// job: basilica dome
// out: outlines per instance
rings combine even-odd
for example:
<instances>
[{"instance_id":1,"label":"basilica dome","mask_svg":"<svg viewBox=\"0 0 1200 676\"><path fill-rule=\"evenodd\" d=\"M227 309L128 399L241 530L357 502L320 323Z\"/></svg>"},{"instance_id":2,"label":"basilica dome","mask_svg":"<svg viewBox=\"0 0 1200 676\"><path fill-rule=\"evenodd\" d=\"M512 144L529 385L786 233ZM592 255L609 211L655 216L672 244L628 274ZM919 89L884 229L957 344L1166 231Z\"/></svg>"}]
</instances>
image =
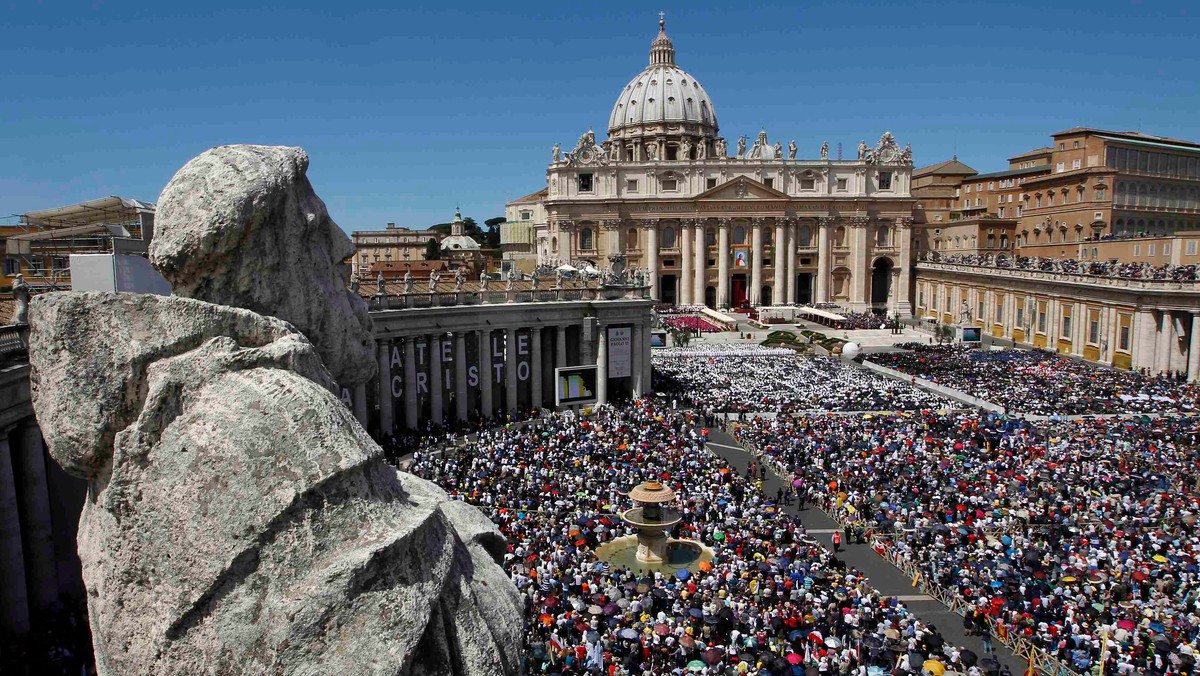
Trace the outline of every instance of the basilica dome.
<instances>
[{"instance_id":1,"label":"basilica dome","mask_svg":"<svg viewBox=\"0 0 1200 676\"><path fill-rule=\"evenodd\" d=\"M619 96L610 114L609 137L627 135L619 132L651 131L648 127L666 124L680 125L683 132L706 137L715 137L718 129L717 119L710 98L699 82L691 75L676 65L673 45L660 20L660 32L651 45L649 65L629 82Z\"/></svg>"}]
</instances>

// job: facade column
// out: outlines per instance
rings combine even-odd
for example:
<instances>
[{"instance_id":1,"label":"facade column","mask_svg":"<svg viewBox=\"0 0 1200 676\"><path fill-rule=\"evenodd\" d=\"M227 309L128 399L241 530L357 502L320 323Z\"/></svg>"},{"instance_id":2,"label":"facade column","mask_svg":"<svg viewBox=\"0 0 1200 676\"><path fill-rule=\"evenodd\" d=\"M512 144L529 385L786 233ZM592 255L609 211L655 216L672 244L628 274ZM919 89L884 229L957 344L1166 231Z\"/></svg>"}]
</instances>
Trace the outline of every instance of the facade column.
<instances>
[{"instance_id":1,"label":"facade column","mask_svg":"<svg viewBox=\"0 0 1200 676\"><path fill-rule=\"evenodd\" d=\"M405 337L404 342L404 400L405 424L407 429L416 429L418 424L418 402L416 385L415 337Z\"/></svg>"},{"instance_id":2,"label":"facade column","mask_svg":"<svg viewBox=\"0 0 1200 676\"><path fill-rule=\"evenodd\" d=\"M751 286L749 298L751 305L756 306L762 304L762 263L763 253L762 230L763 219L755 217L752 221L751 242L752 255L751 264ZM776 299L772 298L772 303L777 304Z\"/></svg>"},{"instance_id":3,"label":"facade column","mask_svg":"<svg viewBox=\"0 0 1200 676\"><path fill-rule=\"evenodd\" d=\"M493 394L494 390L494 374L492 366L492 342L491 337L492 331L490 329L475 331L478 343L479 374L480 380L480 406L482 417L491 418L494 414Z\"/></svg>"},{"instance_id":4,"label":"facade column","mask_svg":"<svg viewBox=\"0 0 1200 676\"><path fill-rule=\"evenodd\" d=\"M690 305L694 304L692 293L693 289L693 273L692 269L693 261L692 251L693 237L693 224L690 220L681 222L680 228L681 270L677 283L677 302L681 305Z\"/></svg>"},{"instance_id":5,"label":"facade column","mask_svg":"<svg viewBox=\"0 0 1200 676\"><path fill-rule=\"evenodd\" d=\"M658 223L652 221L646 233L646 265L649 276L650 298L661 301L659 281Z\"/></svg>"},{"instance_id":6,"label":"facade column","mask_svg":"<svg viewBox=\"0 0 1200 676\"><path fill-rule=\"evenodd\" d=\"M21 477L21 488L18 492L22 542L26 563L28 603L31 612L41 613L50 610L58 600L58 580L45 465L46 454L40 429L35 422L22 426L14 436L17 442L12 464L19 469L14 473Z\"/></svg>"},{"instance_id":7,"label":"facade column","mask_svg":"<svg viewBox=\"0 0 1200 676\"><path fill-rule=\"evenodd\" d=\"M816 285L816 303L829 303L830 262L829 229L832 219L823 218L819 221L818 234L818 267Z\"/></svg>"},{"instance_id":8,"label":"facade column","mask_svg":"<svg viewBox=\"0 0 1200 676\"><path fill-rule=\"evenodd\" d=\"M353 394L353 412L356 419L365 430L368 422L367 407L367 390L366 383L361 383L355 386ZM389 380L389 390L390 388L390 377ZM387 401L390 403L390 397Z\"/></svg>"},{"instance_id":9,"label":"facade column","mask_svg":"<svg viewBox=\"0 0 1200 676\"><path fill-rule=\"evenodd\" d=\"M531 331L531 410L541 409L543 404L542 397L542 329L534 326Z\"/></svg>"},{"instance_id":10,"label":"facade column","mask_svg":"<svg viewBox=\"0 0 1200 676\"><path fill-rule=\"evenodd\" d=\"M504 375L506 395L505 409L508 413L518 410L518 388L516 342L516 328L506 328L505 335Z\"/></svg>"},{"instance_id":11,"label":"facade column","mask_svg":"<svg viewBox=\"0 0 1200 676\"><path fill-rule=\"evenodd\" d=\"M899 239L899 270L898 285L893 290L893 295L896 299L895 310L902 316L907 317L913 315L913 308L911 299L912 267L912 217L898 219L897 235ZM1010 319L1005 325L1011 325L1012 321ZM1011 338L1011 327L1007 332Z\"/></svg>"},{"instance_id":12,"label":"facade column","mask_svg":"<svg viewBox=\"0 0 1200 676\"><path fill-rule=\"evenodd\" d=\"M729 283L729 250L730 246L729 225L729 219L723 218L718 220L718 248L717 252L718 270L717 296L716 303L718 309L730 307L731 301Z\"/></svg>"},{"instance_id":13,"label":"facade column","mask_svg":"<svg viewBox=\"0 0 1200 676\"><path fill-rule=\"evenodd\" d=\"M705 305L705 275L706 253L706 225L702 220L695 229L694 256L693 270L695 279L693 292L694 304L699 305Z\"/></svg>"},{"instance_id":14,"label":"facade column","mask_svg":"<svg viewBox=\"0 0 1200 676\"><path fill-rule=\"evenodd\" d=\"M459 421L465 421L469 418L468 400L466 350L466 333L459 332L454 335L454 367L456 416Z\"/></svg>"},{"instance_id":15,"label":"facade column","mask_svg":"<svg viewBox=\"0 0 1200 676\"><path fill-rule=\"evenodd\" d=\"M573 246L573 224L569 222L559 222L559 247L558 256L560 263L568 263L572 260Z\"/></svg>"},{"instance_id":16,"label":"facade column","mask_svg":"<svg viewBox=\"0 0 1200 676\"><path fill-rule=\"evenodd\" d=\"M387 339L378 340L378 357L377 390L380 413L380 438L388 438L394 432L393 413L392 378L391 370L390 345ZM407 388L408 382L406 373L405 385Z\"/></svg>"},{"instance_id":17,"label":"facade column","mask_svg":"<svg viewBox=\"0 0 1200 676\"><path fill-rule=\"evenodd\" d=\"M1200 312L1193 312L1191 315L1191 331L1189 339L1188 364L1187 370L1189 382L1195 382L1200 379Z\"/></svg>"},{"instance_id":18,"label":"facade column","mask_svg":"<svg viewBox=\"0 0 1200 676\"><path fill-rule=\"evenodd\" d=\"M1078 356L1082 356L1084 352L1084 347L1088 337L1088 325L1090 318L1088 315L1087 307L1084 303L1078 302L1075 305L1074 332L1078 339L1072 342L1073 354Z\"/></svg>"},{"instance_id":19,"label":"facade column","mask_svg":"<svg viewBox=\"0 0 1200 676\"><path fill-rule=\"evenodd\" d=\"M1164 309L1161 313L1161 317L1155 363L1155 371L1162 373L1168 372L1170 368L1170 352L1172 347L1173 329L1171 322L1171 313Z\"/></svg>"},{"instance_id":20,"label":"facade column","mask_svg":"<svg viewBox=\"0 0 1200 676\"><path fill-rule=\"evenodd\" d=\"M597 334L596 364L597 368L597 384L596 388L597 404L600 405L607 403L607 381L608 377L607 356L607 333L605 325L599 325L599 330Z\"/></svg>"},{"instance_id":21,"label":"facade column","mask_svg":"<svg viewBox=\"0 0 1200 676\"><path fill-rule=\"evenodd\" d=\"M796 273L797 223L793 220L788 220L785 226L786 238L784 254L785 260L784 269L785 273L786 303L794 304L796 300Z\"/></svg>"},{"instance_id":22,"label":"facade column","mask_svg":"<svg viewBox=\"0 0 1200 676\"><path fill-rule=\"evenodd\" d=\"M783 219L775 218L774 241L772 304L781 305L787 303L786 280L786 267L785 258L788 241L786 226Z\"/></svg>"},{"instance_id":23,"label":"facade column","mask_svg":"<svg viewBox=\"0 0 1200 676\"><path fill-rule=\"evenodd\" d=\"M1134 337L1133 361L1135 368L1144 368L1151 372L1155 371L1155 344L1154 335L1156 324L1153 309L1143 308L1137 312L1132 332Z\"/></svg>"},{"instance_id":24,"label":"facade column","mask_svg":"<svg viewBox=\"0 0 1200 676\"><path fill-rule=\"evenodd\" d=\"M850 297L850 310L855 311L863 311L866 307L866 287L870 272L870 265L867 258L867 218L856 218L853 222L850 231L852 270L852 281Z\"/></svg>"},{"instance_id":25,"label":"facade column","mask_svg":"<svg viewBox=\"0 0 1200 676\"><path fill-rule=\"evenodd\" d=\"M23 635L30 630L30 622L21 529L11 451L8 436L9 429L2 429L0 433L0 574L4 581L0 586L0 625L15 635Z\"/></svg>"}]
</instances>

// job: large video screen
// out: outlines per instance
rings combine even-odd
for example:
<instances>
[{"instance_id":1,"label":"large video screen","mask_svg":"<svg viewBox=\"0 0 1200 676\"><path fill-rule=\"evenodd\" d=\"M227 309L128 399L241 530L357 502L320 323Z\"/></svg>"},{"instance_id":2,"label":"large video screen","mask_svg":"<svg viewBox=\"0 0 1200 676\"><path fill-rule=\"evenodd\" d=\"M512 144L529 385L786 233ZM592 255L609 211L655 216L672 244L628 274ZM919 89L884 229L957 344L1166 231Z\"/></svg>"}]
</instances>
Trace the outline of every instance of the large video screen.
<instances>
[{"instance_id":1,"label":"large video screen","mask_svg":"<svg viewBox=\"0 0 1200 676\"><path fill-rule=\"evenodd\" d=\"M555 368L555 398L557 406L568 406L594 403L597 398L596 394L597 382L597 367L592 365Z\"/></svg>"},{"instance_id":2,"label":"large video screen","mask_svg":"<svg viewBox=\"0 0 1200 676\"><path fill-rule=\"evenodd\" d=\"M962 342L981 342L981 329L978 327L962 327Z\"/></svg>"}]
</instances>

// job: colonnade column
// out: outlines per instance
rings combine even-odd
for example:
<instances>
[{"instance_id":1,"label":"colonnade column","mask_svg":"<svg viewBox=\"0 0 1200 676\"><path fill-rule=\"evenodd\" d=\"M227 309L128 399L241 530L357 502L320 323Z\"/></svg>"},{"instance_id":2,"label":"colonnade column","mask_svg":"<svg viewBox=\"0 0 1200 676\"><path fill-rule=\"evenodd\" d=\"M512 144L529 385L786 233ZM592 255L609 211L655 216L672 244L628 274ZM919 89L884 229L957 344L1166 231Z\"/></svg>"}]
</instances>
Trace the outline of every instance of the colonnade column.
<instances>
[{"instance_id":1,"label":"colonnade column","mask_svg":"<svg viewBox=\"0 0 1200 676\"><path fill-rule=\"evenodd\" d=\"M598 406L607 402L607 380L608 376L607 359L607 333L605 325L599 325L597 335L597 345L596 356L597 376L596 393Z\"/></svg>"},{"instance_id":2,"label":"colonnade column","mask_svg":"<svg viewBox=\"0 0 1200 676\"><path fill-rule=\"evenodd\" d=\"M717 252L718 270L717 296L716 301L717 308L729 307L731 303L729 292L729 248L730 244L729 233L729 219L721 218L718 222L718 248Z\"/></svg>"},{"instance_id":3,"label":"colonnade column","mask_svg":"<svg viewBox=\"0 0 1200 676\"><path fill-rule=\"evenodd\" d=\"M387 437L394 432L393 415L392 379L391 372L390 347L388 339L378 340L378 360L377 391L380 410L380 437ZM405 382L406 387L408 382L406 373Z\"/></svg>"},{"instance_id":4,"label":"colonnade column","mask_svg":"<svg viewBox=\"0 0 1200 676\"><path fill-rule=\"evenodd\" d=\"M353 398L353 412L357 421L365 428L368 425L367 406L367 390L366 383L360 383L354 387ZM388 384L390 390L390 377ZM386 400L390 404L391 400Z\"/></svg>"},{"instance_id":5,"label":"colonnade column","mask_svg":"<svg viewBox=\"0 0 1200 676\"><path fill-rule=\"evenodd\" d=\"M693 289L692 254L693 232L691 221L683 221L680 226L681 270L677 285L677 302L681 305L689 305L694 304L692 294Z\"/></svg>"},{"instance_id":6,"label":"colonnade column","mask_svg":"<svg viewBox=\"0 0 1200 676\"><path fill-rule=\"evenodd\" d=\"M638 322L632 325L631 340L632 361L631 365L632 387L632 394L634 398L638 398L644 393L643 386L643 360L649 358L642 346L645 340L645 327Z\"/></svg>"},{"instance_id":7,"label":"colonnade column","mask_svg":"<svg viewBox=\"0 0 1200 676\"><path fill-rule=\"evenodd\" d=\"M455 335L454 355L455 363L455 392L456 416L459 421L465 421L469 418L468 405L466 347L466 334L458 331Z\"/></svg>"},{"instance_id":8,"label":"colonnade column","mask_svg":"<svg viewBox=\"0 0 1200 676\"><path fill-rule=\"evenodd\" d=\"M816 303L829 303L830 253L829 246L829 226L833 219L823 218L819 221L818 234L818 266L816 286Z\"/></svg>"},{"instance_id":9,"label":"colonnade column","mask_svg":"<svg viewBox=\"0 0 1200 676\"><path fill-rule=\"evenodd\" d=\"M493 396L494 379L492 365L492 352L491 329L476 331L478 350L480 386L480 404L481 414L486 418L492 417L494 413Z\"/></svg>"},{"instance_id":10,"label":"colonnade column","mask_svg":"<svg viewBox=\"0 0 1200 676\"><path fill-rule=\"evenodd\" d=\"M1144 368L1154 372L1155 366L1155 346L1154 333L1156 329L1156 323L1153 310L1146 308L1141 308L1137 313L1133 330L1133 334L1135 338L1134 361L1135 368Z\"/></svg>"},{"instance_id":11,"label":"colonnade column","mask_svg":"<svg viewBox=\"0 0 1200 676\"><path fill-rule=\"evenodd\" d=\"M405 424L408 429L416 429L418 424L418 404L416 388L415 337L405 337L404 342L404 384L404 398Z\"/></svg>"},{"instance_id":12,"label":"colonnade column","mask_svg":"<svg viewBox=\"0 0 1200 676\"><path fill-rule=\"evenodd\" d=\"M650 330L651 324L643 324L642 339L640 347L644 356L641 362L642 372L641 390L643 395L652 391L652 350L650 342Z\"/></svg>"},{"instance_id":13,"label":"colonnade column","mask_svg":"<svg viewBox=\"0 0 1200 676\"><path fill-rule=\"evenodd\" d=\"M430 416L433 423L441 425L444 421L444 382L442 356L441 339L439 335L433 334L428 337L430 372Z\"/></svg>"},{"instance_id":14,"label":"colonnade column","mask_svg":"<svg viewBox=\"0 0 1200 676\"><path fill-rule=\"evenodd\" d=\"M1170 370L1170 353L1172 346L1172 333L1171 316L1169 311L1164 310L1161 314L1161 319L1156 352L1155 369L1158 372L1165 373Z\"/></svg>"},{"instance_id":15,"label":"colonnade column","mask_svg":"<svg viewBox=\"0 0 1200 676\"><path fill-rule=\"evenodd\" d=\"M658 222L652 222L646 233L646 260L649 277L650 297L656 300L660 300L659 281Z\"/></svg>"},{"instance_id":16,"label":"colonnade column","mask_svg":"<svg viewBox=\"0 0 1200 676\"><path fill-rule=\"evenodd\" d=\"M8 436L9 429L2 429L0 433L0 574L4 581L0 586L0 623L18 635L28 632L30 625L20 520L11 451Z\"/></svg>"},{"instance_id":17,"label":"colonnade column","mask_svg":"<svg viewBox=\"0 0 1200 676\"><path fill-rule=\"evenodd\" d=\"M705 305L705 281L706 247L706 225L702 222L695 227L694 257L693 269L694 275L694 286L693 290L694 304L699 305Z\"/></svg>"},{"instance_id":18,"label":"colonnade column","mask_svg":"<svg viewBox=\"0 0 1200 676\"><path fill-rule=\"evenodd\" d=\"M516 341L516 328L507 328L505 332L505 343L504 374L506 395L505 410L509 412L515 412L518 408L518 393Z\"/></svg>"},{"instance_id":19,"label":"colonnade column","mask_svg":"<svg viewBox=\"0 0 1200 676\"><path fill-rule=\"evenodd\" d=\"M22 490L18 491L21 520L21 528L28 580L28 604L32 610L40 613L51 609L58 600L58 579L44 458L46 454L40 429L35 421L20 427L16 435L17 445L13 465L19 469L17 473L22 479Z\"/></svg>"},{"instance_id":20,"label":"colonnade column","mask_svg":"<svg viewBox=\"0 0 1200 676\"><path fill-rule=\"evenodd\" d=\"M761 289L762 285L762 259L763 253L762 230L763 219L755 217L752 221L751 248L751 286L749 295L750 305L757 306L762 303Z\"/></svg>"},{"instance_id":21,"label":"colonnade column","mask_svg":"<svg viewBox=\"0 0 1200 676\"><path fill-rule=\"evenodd\" d=\"M562 368L567 366L566 339L567 326L559 326L555 327L556 335L555 358L554 362L556 368Z\"/></svg>"},{"instance_id":22,"label":"colonnade column","mask_svg":"<svg viewBox=\"0 0 1200 676\"><path fill-rule=\"evenodd\" d=\"M796 296L796 255L797 233L797 222L789 219L785 225L786 239L786 245L784 253L785 259L785 272L786 302L790 304L795 302Z\"/></svg>"},{"instance_id":23,"label":"colonnade column","mask_svg":"<svg viewBox=\"0 0 1200 676\"><path fill-rule=\"evenodd\" d=\"M1200 313L1194 312L1191 315L1191 330L1189 343L1188 362L1188 380L1194 382L1200 379Z\"/></svg>"},{"instance_id":24,"label":"colonnade column","mask_svg":"<svg viewBox=\"0 0 1200 676\"><path fill-rule=\"evenodd\" d=\"M542 395L542 328L536 327L531 329L531 409L536 410L543 406Z\"/></svg>"},{"instance_id":25,"label":"colonnade column","mask_svg":"<svg viewBox=\"0 0 1200 676\"><path fill-rule=\"evenodd\" d=\"M779 305L786 303L786 276L785 251L787 247L787 238L786 227L782 219L775 219L774 241L772 304Z\"/></svg>"}]
</instances>

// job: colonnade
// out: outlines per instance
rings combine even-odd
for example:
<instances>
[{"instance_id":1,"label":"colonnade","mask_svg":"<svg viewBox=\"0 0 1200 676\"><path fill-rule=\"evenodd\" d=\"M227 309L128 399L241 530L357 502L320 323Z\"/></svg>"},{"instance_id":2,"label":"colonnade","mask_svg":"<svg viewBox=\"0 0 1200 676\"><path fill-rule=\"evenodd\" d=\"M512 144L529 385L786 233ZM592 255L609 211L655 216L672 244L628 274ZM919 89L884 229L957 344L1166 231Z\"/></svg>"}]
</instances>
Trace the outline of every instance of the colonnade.
<instances>
[{"instance_id":1,"label":"colonnade","mask_svg":"<svg viewBox=\"0 0 1200 676\"><path fill-rule=\"evenodd\" d=\"M19 636L29 631L32 617L51 610L58 601L60 592L46 461L47 456L40 429L32 417L0 429L0 580L0 630Z\"/></svg>"},{"instance_id":2,"label":"colonnade","mask_svg":"<svg viewBox=\"0 0 1200 676\"><path fill-rule=\"evenodd\" d=\"M642 396L650 389L650 327L648 315L645 319L604 321L591 316L578 323L493 326L485 326L467 330L407 332L401 335L384 335L377 338L378 377L370 384L342 394L365 427L370 421L369 410L377 408L378 432L387 436L401 429L419 429L430 423L439 425L480 416L493 417L521 411L556 407L556 368L595 366L594 379L586 368L581 377L589 395L581 398L601 405L613 396Z\"/></svg>"}]
</instances>

